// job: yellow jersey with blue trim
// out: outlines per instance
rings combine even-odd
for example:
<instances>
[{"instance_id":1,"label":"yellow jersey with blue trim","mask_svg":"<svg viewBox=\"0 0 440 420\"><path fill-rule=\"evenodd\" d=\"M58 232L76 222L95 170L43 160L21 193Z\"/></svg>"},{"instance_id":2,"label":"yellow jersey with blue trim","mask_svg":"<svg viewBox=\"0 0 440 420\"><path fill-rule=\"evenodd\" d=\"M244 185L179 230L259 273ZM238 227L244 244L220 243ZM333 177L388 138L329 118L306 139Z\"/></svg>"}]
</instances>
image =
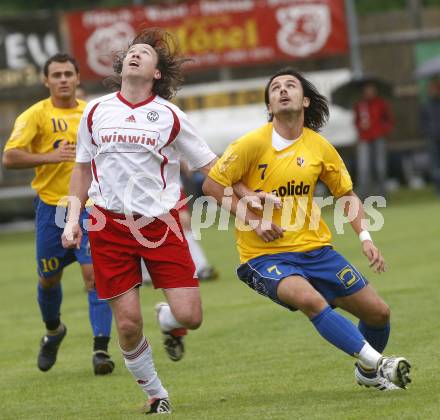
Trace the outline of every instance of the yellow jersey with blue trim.
<instances>
[{"instance_id":1,"label":"yellow jersey with blue trim","mask_svg":"<svg viewBox=\"0 0 440 420\"><path fill-rule=\"evenodd\" d=\"M77 106L72 108L58 108L53 105L51 99L48 98L38 102L19 115L15 122L11 135L6 144L5 151L18 148L23 149L35 154L52 152L66 139L69 143L77 144L77 131L82 114L86 105L85 101L77 100ZM55 164L46 164L35 167L35 176L31 184L43 202L50 205L56 205L62 197L67 196L71 175L75 162L62 162Z\"/></svg>"},{"instance_id":2,"label":"yellow jersey with blue trim","mask_svg":"<svg viewBox=\"0 0 440 420\"><path fill-rule=\"evenodd\" d=\"M281 198L283 205L280 210L266 211L260 214L265 220L269 220L285 229L284 236L272 242L266 243L253 231L236 224L237 245L242 263L262 255L286 252L305 252L331 245L331 232L321 216L320 207L314 199L315 186L319 180L327 186L334 197L339 198L352 190L351 178L342 159L334 147L322 135L308 128L304 128L300 137L281 150L275 149L272 144L273 124L269 123L247 134L230 144L222 156L207 175L216 182L226 187L242 181L253 191L263 191L277 195Z\"/></svg>"}]
</instances>

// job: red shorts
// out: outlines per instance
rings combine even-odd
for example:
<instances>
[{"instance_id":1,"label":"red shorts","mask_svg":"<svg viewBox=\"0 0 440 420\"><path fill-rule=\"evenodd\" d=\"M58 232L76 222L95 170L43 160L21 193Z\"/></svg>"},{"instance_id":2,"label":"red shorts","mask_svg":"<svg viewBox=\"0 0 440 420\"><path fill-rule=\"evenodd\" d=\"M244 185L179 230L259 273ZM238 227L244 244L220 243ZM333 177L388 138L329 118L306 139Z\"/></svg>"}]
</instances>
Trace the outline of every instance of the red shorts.
<instances>
[{"instance_id":1,"label":"red shorts","mask_svg":"<svg viewBox=\"0 0 440 420\"><path fill-rule=\"evenodd\" d=\"M150 274L154 288L167 288L198 287L199 283L195 277L195 267L189 251L188 245L182 230L177 210L171 210L167 216L168 222L156 218L150 223L139 229L131 228L118 222L117 220L127 220L123 214L114 213L97 206L91 208L89 236L94 269L97 294L100 299L112 299L142 284L141 265L141 258L143 259ZM93 225L106 222L102 230L93 230ZM97 210L101 215L97 214Z\"/></svg>"},{"instance_id":2,"label":"red shorts","mask_svg":"<svg viewBox=\"0 0 440 420\"><path fill-rule=\"evenodd\" d=\"M181 202L187 199L188 198L183 189L180 189L180 195L179 202ZM190 210L188 206L187 201L185 204L181 205L178 209L179 213L181 211L187 211L189 212Z\"/></svg>"}]
</instances>

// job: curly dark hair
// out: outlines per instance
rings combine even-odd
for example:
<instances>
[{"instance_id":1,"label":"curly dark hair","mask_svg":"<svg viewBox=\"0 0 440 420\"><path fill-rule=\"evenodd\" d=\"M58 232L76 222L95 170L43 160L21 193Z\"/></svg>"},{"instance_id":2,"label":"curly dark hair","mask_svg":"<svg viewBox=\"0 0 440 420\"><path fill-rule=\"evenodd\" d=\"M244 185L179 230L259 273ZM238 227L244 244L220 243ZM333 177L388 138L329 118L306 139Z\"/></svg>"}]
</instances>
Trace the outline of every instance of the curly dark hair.
<instances>
[{"instance_id":1,"label":"curly dark hair","mask_svg":"<svg viewBox=\"0 0 440 420\"><path fill-rule=\"evenodd\" d=\"M327 98L319 93L316 87L309 81L303 77L301 73L289 67L288 68L284 68L278 71L273 75L271 77L267 83L265 89L265 101L267 108L269 105L269 89L272 82L276 77L287 75L293 76L299 80L302 86L304 94L304 97L308 97L310 101L310 107L304 108L304 126L318 132L327 122L329 117L329 110ZM273 115L269 112L269 121L273 121Z\"/></svg>"},{"instance_id":2,"label":"curly dark hair","mask_svg":"<svg viewBox=\"0 0 440 420\"><path fill-rule=\"evenodd\" d=\"M128 49L135 44L148 44L156 51L158 58L157 68L161 73L161 79L154 79L152 92L168 100L174 97L183 82L182 64L191 60L181 55L175 37L170 33L161 28L143 28L137 35L128 46L126 50L115 53L113 59L113 69L115 74L105 79L104 85L114 90L119 90L121 86L121 76L123 60L126 56Z\"/></svg>"}]
</instances>

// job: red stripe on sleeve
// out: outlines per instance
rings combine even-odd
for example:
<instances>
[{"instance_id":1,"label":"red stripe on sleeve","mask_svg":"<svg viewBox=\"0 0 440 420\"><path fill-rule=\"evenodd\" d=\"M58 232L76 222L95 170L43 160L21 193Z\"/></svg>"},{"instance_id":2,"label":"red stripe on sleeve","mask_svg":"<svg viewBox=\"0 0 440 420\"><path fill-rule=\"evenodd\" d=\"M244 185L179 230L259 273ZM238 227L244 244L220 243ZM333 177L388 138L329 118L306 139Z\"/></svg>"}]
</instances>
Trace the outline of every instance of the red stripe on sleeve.
<instances>
[{"instance_id":1,"label":"red stripe on sleeve","mask_svg":"<svg viewBox=\"0 0 440 420\"><path fill-rule=\"evenodd\" d=\"M89 131L92 136L91 135L92 143L96 146L97 146L93 138L92 131L93 119L93 115L95 111L99 104L99 102L92 107L87 117L87 126Z\"/></svg>"},{"instance_id":2,"label":"red stripe on sleeve","mask_svg":"<svg viewBox=\"0 0 440 420\"><path fill-rule=\"evenodd\" d=\"M168 158L163 154L162 155L162 150L167 146L171 144L176 138L180 131L180 123L179 119L174 111L169 106L165 105L163 106L165 106L170 110L173 116L173 125L170 134L169 138L165 145L159 150L159 154L163 157L163 160L160 167L161 176L163 183L163 189L167 188L166 187L166 182L164 174L165 167L168 162Z\"/></svg>"}]
</instances>

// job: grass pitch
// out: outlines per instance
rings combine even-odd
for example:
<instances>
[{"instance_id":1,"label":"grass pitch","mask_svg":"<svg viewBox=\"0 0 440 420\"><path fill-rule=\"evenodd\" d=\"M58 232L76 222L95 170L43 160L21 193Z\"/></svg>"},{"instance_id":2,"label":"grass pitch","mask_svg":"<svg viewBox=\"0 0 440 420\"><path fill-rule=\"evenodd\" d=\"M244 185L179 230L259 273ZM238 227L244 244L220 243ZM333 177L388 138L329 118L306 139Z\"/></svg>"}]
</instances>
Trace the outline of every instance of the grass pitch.
<instances>
[{"instance_id":1,"label":"grass pitch","mask_svg":"<svg viewBox=\"0 0 440 420\"><path fill-rule=\"evenodd\" d=\"M404 192L392 197L389 207L383 211L385 218L385 228L373 236L387 259L388 272L381 276L372 274L358 242L348 226L345 236L334 236L335 246L368 277L392 308L392 334L386 353L406 356L413 363L412 383L408 390L384 393L360 387L354 383L352 359L326 343L301 313L291 313L256 294L235 278L235 268L238 261L232 232L218 231L212 228L203 232L202 240L211 261L221 272L221 279L201 285L204 308L204 326L187 337L187 353L181 363L170 362L162 349L153 309L155 303L162 299L162 293L147 287L142 288L144 331L152 346L158 371L169 392L174 409L172 418L185 419L440 419L440 365L438 359L440 344L439 326L440 312L440 244L440 200L427 193ZM0 235L0 332L0 419L111 419L146 418L138 412L144 401L144 396L124 366L114 337L110 349L116 363L114 374L104 377L93 376L91 363L92 347L91 331L88 322L87 299L76 263L66 269L63 280L64 294L62 318L68 327L68 334L62 345L56 365L46 374L37 370L36 360L40 338L44 331L36 301L36 282L33 233Z\"/></svg>"}]
</instances>

